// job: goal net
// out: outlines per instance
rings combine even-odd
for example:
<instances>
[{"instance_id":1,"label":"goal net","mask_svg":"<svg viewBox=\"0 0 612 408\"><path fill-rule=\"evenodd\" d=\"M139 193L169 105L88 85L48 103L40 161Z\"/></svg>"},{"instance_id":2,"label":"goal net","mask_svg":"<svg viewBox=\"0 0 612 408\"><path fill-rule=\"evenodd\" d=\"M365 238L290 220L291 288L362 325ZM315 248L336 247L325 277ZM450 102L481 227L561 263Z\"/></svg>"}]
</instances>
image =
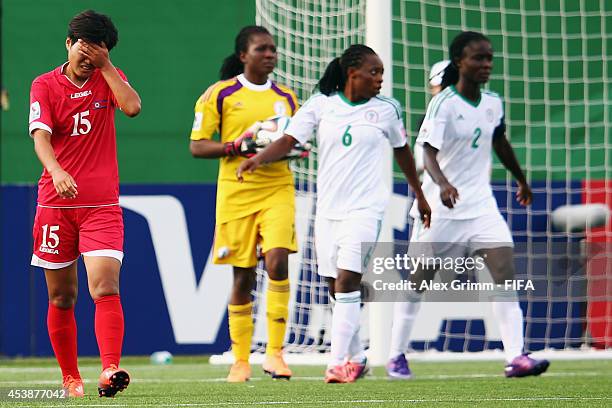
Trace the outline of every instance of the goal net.
<instances>
[{"instance_id":1,"label":"goal net","mask_svg":"<svg viewBox=\"0 0 612 408\"><path fill-rule=\"evenodd\" d=\"M574 242L609 243L612 239L612 230L609 225L598 228L576 228L552 221L552 213L561 206L600 203L609 208L612 204L612 141L610 133L610 64L612 41L612 2L601 0L582 1L470 0L392 0L392 62L385 62L393 77L393 95L405 108L406 127L413 143L417 125L429 99L426 85L430 66L447 57L449 42L462 30L481 31L491 39L495 52L493 77L487 87L501 95L504 100L508 136L533 188L535 202L528 208L517 206L514 197L516 189L510 174L496 161L492 176L495 196L517 242L516 265L535 277L538 268L545 266L562 285L548 293L524 299L521 304L525 318L526 350L608 347L612 346L612 284L610 278L612 266L605 246L597 262L586 261L580 252L575 260L567 255ZM279 62L274 79L294 89L302 102L308 98L328 63L350 44L365 41L365 0L256 0L257 22L270 30L277 42ZM289 352L327 351L330 312L325 285L316 275L316 261L312 237L316 151L307 161L294 164L298 207L297 225L301 247L291 264L292 302L287 342ZM501 341L485 304L435 304L423 304L412 335L412 348L417 351L483 351L501 348ZM411 200L403 177L396 171L394 175L394 202L407 207ZM407 243L412 220L402 211L403 227L394 229L395 242ZM265 311L257 310L256 338L259 348L265 344ZM264 272L260 268L256 296L257 309L262 309L265 283ZM367 343L367 313L363 313L366 327L361 333ZM571 207L569 221L575 215Z\"/></svg>"},{"instance_id":2,"label":"goal net","mask_svg":"<svg viewBox=\"0 0 612 408\"><path fill-rule=\"evenodd\" d=\"M309 98L328 64L351 44L365 42L365 0L337 0L331 1L309 0L256 0L257 24L265 26L275 38L278 54L278 63L273 79L288 86L295 91L301 103ZM296 230L300 247L298 254L290 256L291 298L286 352L304 354L311 352L325 352L329 350L329 330L331 314L326 283L317 274L313 236L316 193L315 189L317 152L315 145L308 159L291 163L296 181ZM264 295L266 282L265 271L261 262L258 269L254 303L256 311L255 343L258 350L263 350L266 341Z\"/></svg>"},{"instance_id":3,"label":"goal net","mask_svg":"<svg viewBox=\"0 0 612 408\"><path fill-rule=\"evenodd\" d=\"M521 302L525 320L525 348L529 351L593 346L603 348L612 346L612 289L610 253L604 243L612 241L612 230L609 226L584 230L553 221L552 215L562 206L602 203L608 208L612 205L612 141L610 137L610 59L612 3L603 1L452 0L395 0L393 4L393 95L407 108L406 125L410 134L416 135L418 119L424 114L429 97L426 86L429 69L434 63L448 58L448 48L454 36L461 31L469 30L482 32L490 38L495 52L493 75L487 87L501 95L504 101L508 137L532 186L534 197L533 205L526 208L517 205L514 198L516 189L510 174L496 159L492 176L494 192L502 214L506 217L516 243L515 256L517 271L534 280L545 279L552 283L546 292L529 296ZM418 350L478 351L502 347L489 311L474 310L474 304L453 305L452 319L436 304L424 306L419 313L429 319L418 319L412 338L412 347ZM580 218L579 212L586 207L570 207L572 217ZM580 241L593 258L586 262ZM483 319L460 318L481 314ZM593 290L607 286L607 290Z\"/></svg>"}]
</instances>

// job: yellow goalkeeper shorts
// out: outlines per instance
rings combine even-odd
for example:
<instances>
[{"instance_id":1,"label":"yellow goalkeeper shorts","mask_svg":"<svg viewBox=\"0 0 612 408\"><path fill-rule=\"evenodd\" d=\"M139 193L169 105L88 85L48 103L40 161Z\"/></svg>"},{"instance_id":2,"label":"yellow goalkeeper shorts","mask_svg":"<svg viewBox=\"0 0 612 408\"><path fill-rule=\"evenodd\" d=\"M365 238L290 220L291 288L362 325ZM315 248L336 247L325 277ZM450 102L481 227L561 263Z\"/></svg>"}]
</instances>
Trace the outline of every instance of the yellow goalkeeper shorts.
<instances>
[{"instance_id":1,"label":"yellow goalkeeper shorts","mask_svg":"<svg viewBox=\"0 0 612 408\"><path fill-rule=\"evenodd\" d=\"M297 246L295 228L295 210L293 205L279 204L261 210L248 216L226 222L216 226L214 242L214 256L213 260L215 264L228 264L238 267L247 268L257 266L257 246L264 255L268 250L276 248L286 248L292 253L297 252Z\"/></svg>"}]
</instances>

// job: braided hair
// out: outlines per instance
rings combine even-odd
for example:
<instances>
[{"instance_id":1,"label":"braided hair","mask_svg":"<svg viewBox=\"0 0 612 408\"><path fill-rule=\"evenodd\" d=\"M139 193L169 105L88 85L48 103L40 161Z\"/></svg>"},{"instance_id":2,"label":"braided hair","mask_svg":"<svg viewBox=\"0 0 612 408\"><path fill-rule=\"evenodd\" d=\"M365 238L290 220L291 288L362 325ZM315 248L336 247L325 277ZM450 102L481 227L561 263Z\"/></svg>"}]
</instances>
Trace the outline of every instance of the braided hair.
<instances>
[{"instance_id":1,"label":"braided hair","mask_svg":"<svg viewBox=\"0 0 612 408\"><path fill-rule=\"evenodd\" d=\"M234 53L233 53L224 59L220 72L220 79L224 80L232 78L244 72L244 65L240 59L240 54L247 51L251 36L259 34L271 35L269 31L264 27L255 25L250 25L242 28L235 39Z\"/></svg>"},{"instance_id":2,"label":"braided hair","mask_svg":"<svg viewBox=\"0 0 612 408\"><path fill-rule=\"evenodd\" d=\"M347 81L349 67L359 68L364 61L364 57L368 55L377 55L372 48L362 44L355 44L347 48L340 57L335 57L327 67L323 75L319 81L315 89L318 88L320 92L328 96L334 92L343 91Z\"/></svg>"},{"instance_id":3,"label":"braided hair","mask_svg":"<svg viewBox=\"0 0 612 408\"><path fill-rule=\"evenodd\" d=\"M446 69L442 81L442 86L445 87L449 85L453 85L457 83L459 79L459 72L456 63L463 55L464 49L470 42L485 41L490 42L489 38L482 33L470 31L464 31L457 35L453 40L449 48L449 55L450 63Z\"/></svg>"}]
</instances>

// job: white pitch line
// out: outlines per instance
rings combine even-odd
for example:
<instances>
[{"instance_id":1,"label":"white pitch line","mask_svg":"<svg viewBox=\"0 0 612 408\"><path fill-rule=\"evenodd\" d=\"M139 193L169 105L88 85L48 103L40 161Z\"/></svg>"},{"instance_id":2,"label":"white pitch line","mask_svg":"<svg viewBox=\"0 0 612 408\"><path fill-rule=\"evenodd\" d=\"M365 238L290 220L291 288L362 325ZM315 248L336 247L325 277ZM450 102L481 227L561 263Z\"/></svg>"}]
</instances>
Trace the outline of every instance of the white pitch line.
<instances>
[{"instance_id":1,"label":"white pitch line","mask_svg":"<svg viewBox=\"0 0 612 408\"><path fill-rule=\"evenodd\" d=\"M163 370L180 367L180 369L186 371L191 370L198 371L202 370L205 365L207 368L214 367L221 371L225 371L225 367L221 366L212 366L202 363L204 364L188 364L166 365L155 365L157 366L149 365L121 365L131 370L138 371L142 371L154 369L159 370ZM52 366L54 367L0 367L0 374L5 373L52 373L59 373L60 371L59 367ZM91 371L92 372L100 372L100 368L91 366L80 368L81 372Z\"/></svg>"},{"instance_id":2,"label":"white pitch line","mask_svg":"<svg viewBox=\"0 0 612 408\"><path fill-rule=\"evenodd\" d=\"M468 403L491 402L520 402L553 401L601 401L612 400L612 397L567 397L560 396L556 397L532 397L500 398L438 399L383 399L361 400L330 400L308 401L255 401L200 403L186 403L168 404L150 403L148 404L140 402L133 404L84 404L76 405L70 404L71 407L118 407L141 406L175 407L222 406L242 406L295 405L316 405L355 404L375 404L398 403ZM43 408L66 408L65 404L61 405L44 405Z\"/></svg>"},{"instance_id":3,"label":"white pitch line","mask_svg":"<svg viewBox=\"0 0 612 408\"><path fill-rule=\"evenodd\" d=\"M221 383L226 381L226 377L197 379L199 378L179 378L173 377L171 378L133 378L131 383ZM461 374L459 375L419 375L409 381L420 380L468 379L481 378L503 378L503 374ZM552 372L543 374L544 377L579 377L602 376L610 376L610 373L596 372ZM0 386L21 385L51 385L58 384L58 380L27 380L21 381L17 380L15 381L0 381ZM323 376L295 376L291 378L295 381L323 381ZM385 376L368 376L363 379L367 381L382 380L397 381L399 380L392 380ZM269 379L269 377L252 377L250 381L256 382ZM84 379L83 383L97 383L97 380Z\"/></svg>"}]
</instances>

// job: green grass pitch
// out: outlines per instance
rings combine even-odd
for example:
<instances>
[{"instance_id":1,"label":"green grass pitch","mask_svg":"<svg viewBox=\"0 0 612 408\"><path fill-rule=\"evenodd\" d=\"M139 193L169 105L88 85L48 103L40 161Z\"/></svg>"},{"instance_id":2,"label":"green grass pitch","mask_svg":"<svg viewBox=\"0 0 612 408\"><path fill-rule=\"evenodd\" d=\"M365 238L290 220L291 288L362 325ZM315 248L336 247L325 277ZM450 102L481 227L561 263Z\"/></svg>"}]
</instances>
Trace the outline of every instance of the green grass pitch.
<instances>
[{"instance_id":1,"label":"green grass pitch","mask_svg":"<svg viewBox=\"0 0 612 408\"><path fill-rule=\"evenodd\" d=\"M122 366L130 371L133 384L113 399L99 399L96 384L100 368L97 358L80 358L81 372L85 380L86 398L76 400L0 401L0 406L63 407L67 406L94 407L134 407L138 406L161 407L181 406L198 407L402 407L410 406L427 407L475 406L482 407L530 407L537 406L560 407L612 407L612 361L553 361L548 372L537 378L505 379L502 375L502 364L498 362L468 362L436 363L416 362L411 365L416 377L409 381L388 381L382 368L375 368L370 376L353 384L324 384L322 379L323 367L293 366L294 378L290 381L274 381L261 373L259 366L254 366L254 379L244 384L227 384L224 380L228 367L210 365L205 357L176 357L173 364L165 366L151 365L146 357L127 357L122 360ZM57 387L60 373L53 359L17 359L13 360L0 360L0 389L32 389Z\"/></svg>"}]
</instances>

